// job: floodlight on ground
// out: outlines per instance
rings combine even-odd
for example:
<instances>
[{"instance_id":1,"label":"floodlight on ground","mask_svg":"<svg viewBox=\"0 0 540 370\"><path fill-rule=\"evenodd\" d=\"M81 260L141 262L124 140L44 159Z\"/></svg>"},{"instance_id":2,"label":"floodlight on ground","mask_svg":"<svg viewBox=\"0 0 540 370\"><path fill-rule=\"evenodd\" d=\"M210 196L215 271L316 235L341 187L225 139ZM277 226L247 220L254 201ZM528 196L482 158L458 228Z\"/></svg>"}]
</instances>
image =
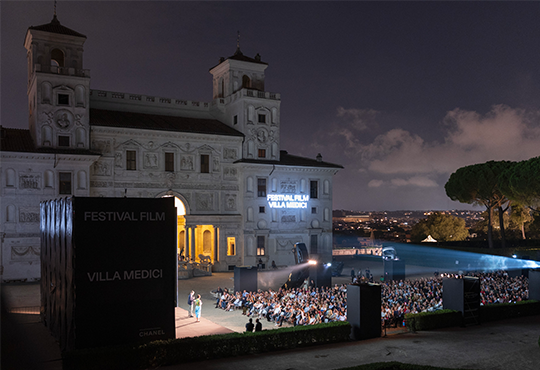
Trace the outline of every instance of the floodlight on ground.
<instances>
[{"instance_id":1,"label":"floodlight on ground","mask_svg":"<svg viewBox=\"0 0 540 370\"><path fill-rule=\"evenodd\" d=\"M308 264L312 265L316 265L317 263L317 261L315 260L308 260Z\"/></svg>"}]
</instances>

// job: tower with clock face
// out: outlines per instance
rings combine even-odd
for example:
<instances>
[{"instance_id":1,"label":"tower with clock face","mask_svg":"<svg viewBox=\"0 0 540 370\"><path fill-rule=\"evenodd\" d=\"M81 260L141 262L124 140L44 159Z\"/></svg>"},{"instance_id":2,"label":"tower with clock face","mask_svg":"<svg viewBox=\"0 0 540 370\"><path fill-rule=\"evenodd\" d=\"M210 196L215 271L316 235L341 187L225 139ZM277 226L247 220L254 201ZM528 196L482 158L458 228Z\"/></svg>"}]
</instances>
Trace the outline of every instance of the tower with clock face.
<instances>
[{"instance_id":1,"label":"tower with clock face","mask_svg":"<svg viewBox=\"0 0 540 370\"><path fill-rule=\"evenodd\" d=\"M27 51L28 71L28 83L27 87L29 110L29 126L31 135L37 148L66 149L77 149L88 150L90 146L89 107L90 79L89 70L83 69L83 46L87 36L61 25L55 14L50 23L38 26L30 26L25 37L24 45Z\"/></svg>"}]
</instances>

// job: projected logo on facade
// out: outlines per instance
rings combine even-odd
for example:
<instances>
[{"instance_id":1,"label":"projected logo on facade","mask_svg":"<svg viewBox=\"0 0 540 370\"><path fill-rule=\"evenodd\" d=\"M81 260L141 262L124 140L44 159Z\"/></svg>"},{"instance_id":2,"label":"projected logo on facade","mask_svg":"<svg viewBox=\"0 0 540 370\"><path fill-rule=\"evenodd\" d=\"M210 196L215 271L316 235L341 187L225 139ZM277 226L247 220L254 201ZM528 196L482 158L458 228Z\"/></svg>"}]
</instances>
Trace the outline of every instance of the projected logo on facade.
<instances>
[{"instance_id":1,"label":"projected logo on facade","mask_svg":"<svg viewBox=\"0 0 540 370\"><path fill-rule=\"evenodd\" d=\"M278 208L301 209L305 209L308 207L309 195L295 195L273 194L267 194L267 200L269 204L270 208Z\"/></svg>"}]
</instances>

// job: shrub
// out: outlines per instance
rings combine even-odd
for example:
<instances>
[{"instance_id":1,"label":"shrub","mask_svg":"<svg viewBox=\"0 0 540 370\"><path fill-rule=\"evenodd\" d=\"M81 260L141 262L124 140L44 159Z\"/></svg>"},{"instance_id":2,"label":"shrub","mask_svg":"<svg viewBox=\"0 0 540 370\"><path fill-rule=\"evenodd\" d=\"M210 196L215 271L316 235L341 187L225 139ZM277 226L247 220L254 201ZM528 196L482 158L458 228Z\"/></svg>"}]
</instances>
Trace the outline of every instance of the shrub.
<instances>
[{"instance_id":1,"label":"shrub","mask_svg":"<svg viewBox=\"0 0 540 370\"><path fill-rule=\"evenodd\" d=\"M430 312L425 312L414 314L405 314L406 325L409 331L431 330L441 328L459 326L462 324L462 316L461 312L447 309L445 310L441 310Z\"/></svg>"},{"instance_id":2,"label":"shrub","mask_svg":"<svg viewBox=\"0 0 540 370\"><path fill-rule=\"evenodd\" d=\"M70 351L63 354L63 368L67 370L72 369L90 370L117 369L143 369L188 362L213 359L302 347L320 344L348 341L351 329L349 322L336 322L332 323L279 329L245 334L237 333L160 341L156 341L141 345L108 347Z\"/></svg>"}]
</instances>

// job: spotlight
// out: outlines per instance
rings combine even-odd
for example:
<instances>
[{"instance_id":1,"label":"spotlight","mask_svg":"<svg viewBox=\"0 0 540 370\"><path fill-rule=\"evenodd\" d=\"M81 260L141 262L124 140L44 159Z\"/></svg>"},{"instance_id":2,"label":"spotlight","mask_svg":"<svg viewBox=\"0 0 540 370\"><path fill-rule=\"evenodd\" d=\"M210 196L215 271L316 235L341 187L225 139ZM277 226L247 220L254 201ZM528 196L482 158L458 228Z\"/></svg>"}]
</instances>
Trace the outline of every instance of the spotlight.
<instances>
[{"instance_id":1,"label":"spotlight","mask_svg":"<svg viewBox=\"0 0 540 370\"><path fill-rule=\"evenodd\" d=\"M326 264L326 267L331 267L332 264L330 262Z\"/></svg>"},{"instance_id":2,"label":"spotlight","mask_svg":"<svg viewBox=\"0 0 540 370\"><path fill-rule=\"evenodd\" d=\"M516 256L518 255L514 254L513 253L512 258L516 259L518 257Z\"/></svg>"},{"instance_id":3,"label":"spotlight","mask_svg":"<svg viewBox=\"0 0 540 370\"><path fill-rule=\"evenodd\" d=\"M317 261L315 260L308 260L308 264L312 265L316 265L317 263Z\"/></svg>"}]
</instances>

